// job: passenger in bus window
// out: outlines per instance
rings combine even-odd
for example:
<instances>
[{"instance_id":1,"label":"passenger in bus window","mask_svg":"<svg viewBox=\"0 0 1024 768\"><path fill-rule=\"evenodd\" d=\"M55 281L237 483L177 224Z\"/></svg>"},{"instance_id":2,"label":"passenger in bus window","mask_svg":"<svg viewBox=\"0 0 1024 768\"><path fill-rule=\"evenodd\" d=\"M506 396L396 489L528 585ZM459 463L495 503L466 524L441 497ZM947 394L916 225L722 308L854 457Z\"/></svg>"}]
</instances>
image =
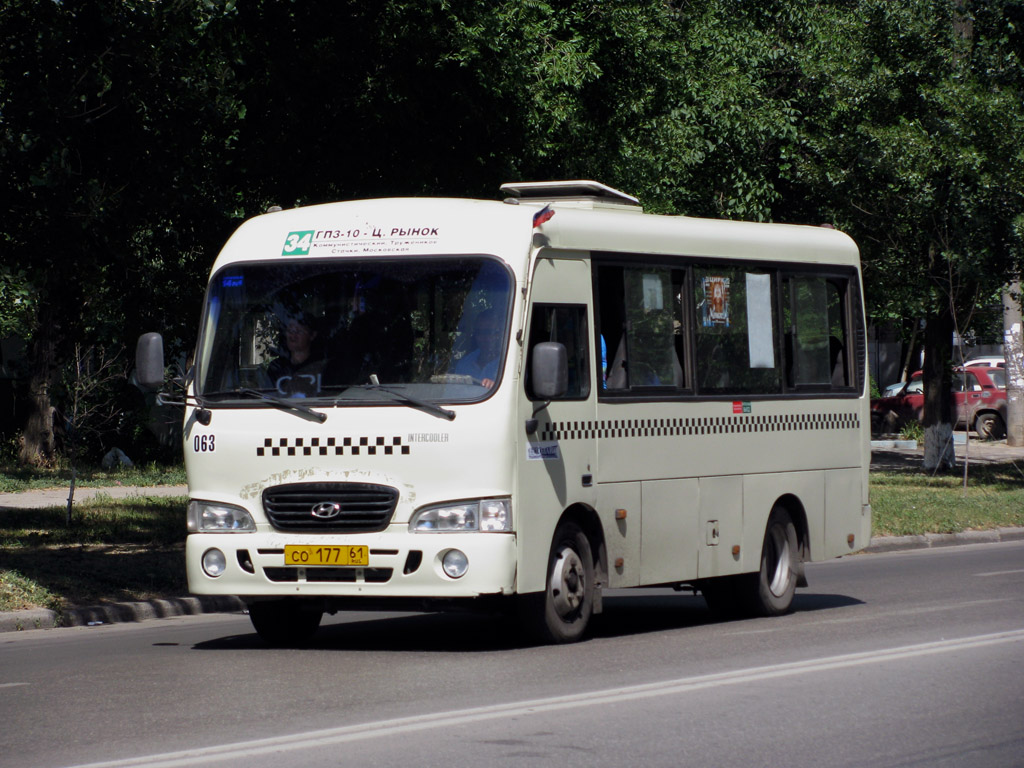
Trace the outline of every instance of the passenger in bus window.
<instances>
[{"instance_id":1,"label":"passenger in bus window","mask_svg":"<svg viewBox=\"0 0 1024 768\"><path fill-rule=\"evenodd\" d=\"M476 318L472 336L473 348L455 363L451 373L471 376L487 389L493 386L497 375L501 342L501 329L497 313L493 310L484 310Z\"/></svg>"},{"instance_id":2,"label":"passenger in bus window","mask_svg":"<svg viewBox=\"0 0 1024 768\"><path fill-rule=\"evenodd\" d=\"M283 354L269 364L267 373L277 392L283 396L300 397L314 396L320 392L320 376L325 362L319 353L317 343L318 334L313 319L304 315L288 319L283 330L284 346Z\"/></svg>"},{"instance_id":3,"label":"passenger in bus window","mask_svg":"<svg viewBox=\"0 0 1024 768\"><path fill-rule=\"evenodd\" d=\"M847 385L846 367L845 363L844 346L842 340L833 335L830 339L831 383L833 387L843 387Z\"/></svg>"}]
</instances>

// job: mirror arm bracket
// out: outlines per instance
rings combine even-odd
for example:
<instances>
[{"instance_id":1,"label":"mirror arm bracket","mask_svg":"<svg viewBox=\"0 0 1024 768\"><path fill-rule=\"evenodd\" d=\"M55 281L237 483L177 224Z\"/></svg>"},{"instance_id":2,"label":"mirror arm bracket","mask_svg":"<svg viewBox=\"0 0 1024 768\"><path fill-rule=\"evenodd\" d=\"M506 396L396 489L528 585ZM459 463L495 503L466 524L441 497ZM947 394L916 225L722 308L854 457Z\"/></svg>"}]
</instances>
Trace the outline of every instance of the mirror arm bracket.
<instances>
[{"instance_id":1,"label":"mirror arm bracket","mask_svg":"<svg viewBox=\"0 0 1024 768\"><path fill-rule=\"evenodd\" d=\"M535 418L538 413L548 407L552 401L550 399L535 406L530 419L526 420L525 425L525 431L527 435L534 435L539 425L537 419Z\"/></svg>"},{"instance_id":2,"label":"mirror arm bracket","mask_svg":"<svg viewBox=\"0 0 1024 768\"><path fill-rule=\"evenodd\" d=\"M156 392L156 405L161 406L165 405L186 407L190 405L195 405L199 406L196 412L196 420L204 426L208 426L211 422L212 418L212 411L204 407L202 403L196 398L187 395L180 401L168 399L167 393L162 392Z\"/></svg>"}]
</instances>

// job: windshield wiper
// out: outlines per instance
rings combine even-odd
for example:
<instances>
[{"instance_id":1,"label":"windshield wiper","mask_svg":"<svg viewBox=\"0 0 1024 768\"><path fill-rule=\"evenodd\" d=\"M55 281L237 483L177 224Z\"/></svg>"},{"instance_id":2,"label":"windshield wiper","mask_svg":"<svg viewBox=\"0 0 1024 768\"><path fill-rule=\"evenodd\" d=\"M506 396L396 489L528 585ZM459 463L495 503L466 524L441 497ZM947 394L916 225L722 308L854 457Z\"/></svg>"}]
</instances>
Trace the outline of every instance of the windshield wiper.
<instances>
[{"instance_id":1,"label":"windshield wiper","mask_svg":"<svg viewBox=\"0 0 1024 768\"><path fill-rule=\"evenodd\" d=\"M444 408L433 403L418 399L400 391L379 384L376 374L370 376L371 383L362 385L354 385L350 388L372 391L381 391L399 398L401 402L411 407L419 408L439 417L452 421L456 416L455 412Z\"/></svg>"},{"instance_id":2,"label":"windshield wiper","mask_svg":"<svg viewBox=\"0 0 1024 768\"><path fill-rule=\"evenodd\" d=\"M212 393L217 395L226 394L244 395L257 398L268 402L280 409L286 411L297 411L311 417L320 423L326 422L327 416L325 413L318 412L307 406L293 401L268 395L258 390L250 388L238 388Z\"/></svg>"}]
</instances>

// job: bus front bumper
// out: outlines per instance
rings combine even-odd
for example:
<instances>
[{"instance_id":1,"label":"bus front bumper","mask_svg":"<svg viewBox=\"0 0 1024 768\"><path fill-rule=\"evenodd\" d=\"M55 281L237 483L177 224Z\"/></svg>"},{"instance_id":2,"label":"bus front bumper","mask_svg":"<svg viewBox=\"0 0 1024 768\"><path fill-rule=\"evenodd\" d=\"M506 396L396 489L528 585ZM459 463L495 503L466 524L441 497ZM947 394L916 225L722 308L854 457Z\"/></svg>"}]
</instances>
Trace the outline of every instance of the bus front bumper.
<instances>
[{"instance_id":1,"label":"bus front bumper","mask_svg":"<svg viewBox=\"0 0 1024 768\"><path fill-rule=\"evenodd\" d=\"M199 595L234 595L242 597L362 597L457 598L512 594L515 590L516 566L516 538L514 533L477 533L413 534L403 525L400 532L391 530L370 534L289 534L261 532L240 534L192 533L186 539L186 565L190 592ZM285 563L285 546L368 548L368 563L356 565L290 565ZM446 555L450 564L453 550L465 555L465 573L455 578L445 571ZM211 575L210 564L223 563L220 575ZM217 549L223 557L207 554Z\"/></svg>"}]
</instances>

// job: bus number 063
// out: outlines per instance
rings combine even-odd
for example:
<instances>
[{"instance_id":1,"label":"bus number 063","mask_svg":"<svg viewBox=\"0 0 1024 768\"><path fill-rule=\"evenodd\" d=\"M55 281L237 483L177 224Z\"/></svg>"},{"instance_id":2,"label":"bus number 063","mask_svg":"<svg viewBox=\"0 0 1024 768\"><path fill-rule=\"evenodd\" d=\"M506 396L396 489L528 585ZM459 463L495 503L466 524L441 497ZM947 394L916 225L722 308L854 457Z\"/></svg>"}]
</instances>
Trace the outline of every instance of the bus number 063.
<instances>
[{"instance_id":1,"label":"bus number 063","mask_svg":"<svg viewBox=\"0 0 1024 768\"><path fill-rule=\"evenodd\" d=\"M194 437L193 444L194 452L213 452L215 449L215 435L197 435Z\"/></svg>"}]
</instances>

